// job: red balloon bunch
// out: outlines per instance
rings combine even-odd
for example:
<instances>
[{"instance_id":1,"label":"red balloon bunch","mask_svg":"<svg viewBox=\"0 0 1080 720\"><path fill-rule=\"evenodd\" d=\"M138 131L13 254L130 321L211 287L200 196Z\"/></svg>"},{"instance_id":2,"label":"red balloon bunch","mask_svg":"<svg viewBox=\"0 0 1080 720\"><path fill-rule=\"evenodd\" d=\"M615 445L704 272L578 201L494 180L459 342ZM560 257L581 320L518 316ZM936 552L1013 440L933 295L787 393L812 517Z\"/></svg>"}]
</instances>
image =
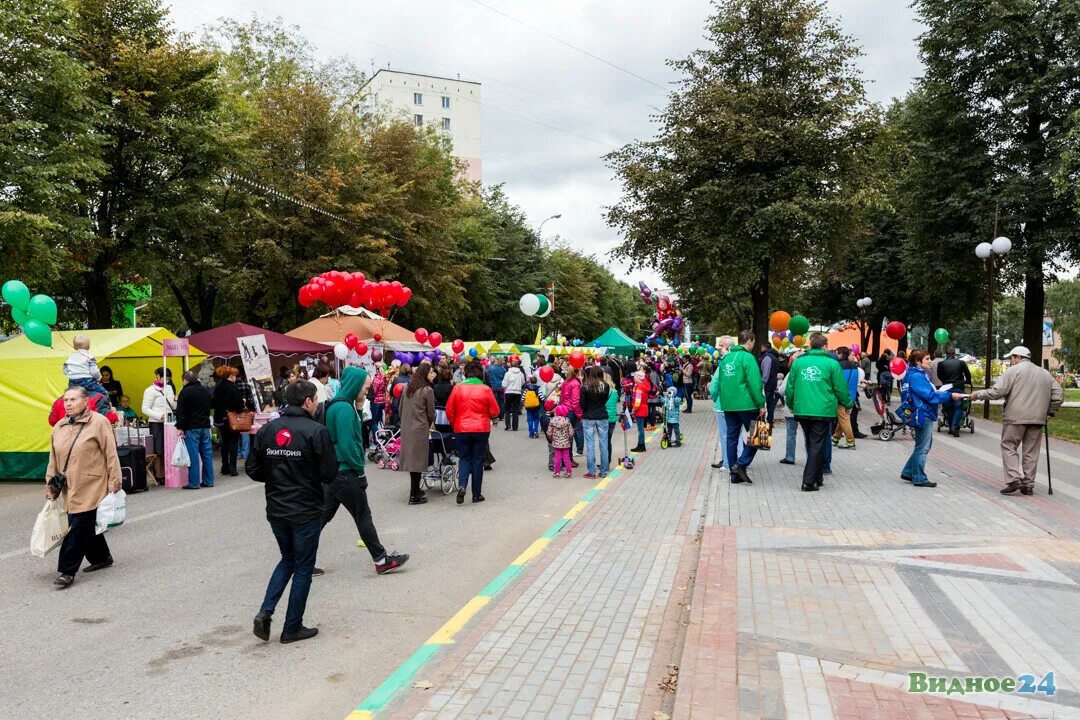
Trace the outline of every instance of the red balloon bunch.
<instances>
[{"instance_id":1,"label":"red balloon bunch","mask_svg":"<svg viewBox=\"0 0 1080 720\"><path fill-rule=\"evenodd\" d=\"M398 281L369 281L362 272L343 272L334 270L326 272L314 277L298 290L298 301L301 306L309 307L319 300L332 308L348 305L376 310L386 317L393 306L404 307L411 298L413 292Z\"/></svg>"}]
</instances>

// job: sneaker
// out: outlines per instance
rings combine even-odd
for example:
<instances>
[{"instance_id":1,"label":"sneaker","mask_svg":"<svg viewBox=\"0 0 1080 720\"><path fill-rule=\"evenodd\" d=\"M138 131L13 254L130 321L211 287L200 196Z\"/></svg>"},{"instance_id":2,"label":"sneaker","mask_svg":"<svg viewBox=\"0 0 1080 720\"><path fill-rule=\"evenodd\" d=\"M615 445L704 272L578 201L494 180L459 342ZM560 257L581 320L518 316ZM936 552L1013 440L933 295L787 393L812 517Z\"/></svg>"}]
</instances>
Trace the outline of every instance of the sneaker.
<instances>
[{"instance_id":1,"label":"sneaker","mask_svg":"<svg viewBox=\"0 0 1080 720\"><path fill-rule=\"evenodd\" d=\"M84 572L92 572L111 567L114 563L113 558L110 556L100 563L92 564L85 568Z\"/></svg>"},{"instance_id":2,"label":"sneaker","mask_svg":"<svg viewBox=\"0 0 1080 720\"><path fill-rule=\"evenodd\" d=\"M74 576L67 574L59 574L57 578L52 583L61 589L65 589L71 586L74 581Z\"/></svg>"},{"instance_id":3,"label":"sneaker","mask_svg":"<svg viewBox=\"0 0 1080 720\"><path fill-rule=\"evenodd\" d=\"M937 483L929 481L924 483L913 483L913 487L922 487L933 488L937 486Z\"/></svg>"},{"instance_id":4,"label":"sneaker","mask_svg":"<svg viewBox=\"0 0 1080 720\"><path fill-rule=\"evenodd\" d=\"M269 641L272 618L272 612L261 611L254 617L253 630L254 635L264 641Z\"/></svg>"},{"instance_id":5,"label":"sneaker","mask_svg":"<svg viewBox=\"0 0 1080 720\"><path fill-rule=\"evenodd\" d=\"M597 475L596 474L591 472L587 472L584 476L585 479L596 479Z\"/></svg>"},{"instance_id":6,"label":"sneaker","mask_svg":"<svg viewBox=\"0 0 1080 720\"><path fill-rule=\"evenodd\" d=\"M385 562L381 564L375 563L376 572L381 575L390 572L399 568L407 562L409 558L409 554L396 554L392 553L385 556Z\"/></svg>"},{"instance_id":7,"label":"sneaker","mask_svg":"<svg viewBox=\"0 0 1080 720\"><path fill-rule=\"evenodd\" d=\"M552 478L557 478L560 476L560 472L554 471L552 476L554 477Z\"/></svg>"},{"instance_id":8,"label":"sneaker","mask_svg":"<svg viewBox=\"0 0 1080 720\"><path fill-rule=\"evenodd\" d=\"M724 465L721 461L717 463L713 463L712 462L711 467L715 469L724 469Z\"/></svg>"},{"instance_id":9,"label":"sneaker","mask_svg":"<svg viewBox=\"0 0 1080 720\"><path fill-rule=\"evenodd\" d=\"M566 470L568 471L565 471L564 476L566 478L570 478L572 477L572 473L570 470Z\"/></svg>"},{"instance_id":10,"label":"sneaker","mask_svg":"<svg viewBox=\"0 0 1080 720\"><path fill-rule=\"evenodd\" d=\"M325 574L325 572L322 568L316 567L314 567L312 571L312 576L314 577L321 576Z\"/></svg>"},{"instance_id":11,"label":"sneaker","mask_svg":"<svg viewBox=\"0 0 1080 720\"><path fill-rule=\"evenodd\" d=\"M465 493L466 493L465 488L459 488L456 498L456 503L460 505L464 503Z\"/></svg>"},{"instance_id":12,"label":"sneaker","mask_svg":"<svg viewBox=\"0 0 1080 720\"><path fill-rule=\"evenodd\" d=\"M312 638L318 634L318 629L301 626L301 627L298 631L291 633L282 632L280 639L281 644L288 644L294 642Z\"/></svg>"}]
</instances>

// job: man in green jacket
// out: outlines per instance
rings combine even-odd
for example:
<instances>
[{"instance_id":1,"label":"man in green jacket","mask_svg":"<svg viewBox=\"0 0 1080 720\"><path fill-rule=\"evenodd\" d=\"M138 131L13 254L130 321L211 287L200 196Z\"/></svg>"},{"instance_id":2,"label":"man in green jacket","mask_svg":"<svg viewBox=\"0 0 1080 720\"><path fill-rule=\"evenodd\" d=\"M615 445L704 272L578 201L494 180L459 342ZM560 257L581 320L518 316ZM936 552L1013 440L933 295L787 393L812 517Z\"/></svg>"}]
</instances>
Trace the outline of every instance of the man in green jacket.
<instances>
[{"instance_id":1,"label":"man in green jacket","mask_svg":"<svg viewBox=\"0 0 1080 720\"><path fill-rule=\"evenodd\" d=\"M766 414L763 384L759 366L751 351L755 342L755 334L747 329L739 332L739 344L732 347L720 362L717 369L719 380L719 402L723 410L726 427L727 456L731 465L731 483L753 483L746 470L756 455L757 448L751 443L747 443L739 455L738 444L741 433L749 430L756 420Z\"/></svg>"},{"instance_id":2,"label":"man in green jacket","mask_svg":"<svg viewBox=\"0 0 1080 720\"><path fill-rule=\"evenodd\" d=\"M807 449L807 459L803 474L802 491L817 491L823 484L823 471L824 455L829 439L830 424L837 419L837 407L842 406L849 409L854 405L839 362L825 351L826 337L820 333L814 333L810 339L811 349L792 363L786 387L785 401L802 428Z\"/></svg>"},{"instance_id":3,"label":"man in green jacket","mask_svg":"<svg viewBox=\"0 0 1080 720\"><path fill-rule=\"evenodd\" d=\"M361 368L349 367L343 371L339 392L323 409L324 421L329 431L338 460L338 471L334 480L326 489L322 521L324 527L332 520L339 506L343 504L353 517L356 527L374 562L377 574L383 574L399 567L409 559L407 554L388 554L379 541L366 494L368 484L365 473L362 422L355 403L362 403L370 384L367 372ZM321 568L314 574L322 574Z\"/></svg>"}]
</instances>

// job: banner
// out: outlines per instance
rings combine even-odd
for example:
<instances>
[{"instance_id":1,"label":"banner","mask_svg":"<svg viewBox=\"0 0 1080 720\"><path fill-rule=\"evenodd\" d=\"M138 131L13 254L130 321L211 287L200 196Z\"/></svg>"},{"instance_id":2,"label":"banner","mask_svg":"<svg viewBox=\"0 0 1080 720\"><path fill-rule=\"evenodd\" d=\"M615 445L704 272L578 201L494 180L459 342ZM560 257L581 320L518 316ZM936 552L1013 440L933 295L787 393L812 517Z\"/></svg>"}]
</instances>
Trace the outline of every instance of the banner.
<instances>
[{"instance_id":1,"label":"banner","mask_svg":"<svg viewBox=\"0 0 1080 720\"><path fill-rule=\"evenodd\" d=\"M1042 341L1042 346L1054 346L1055 344L1053 334L1053 320L1043 320Z\"/></svg>"},{"instance_id":2,"label":"banner","mask_svg":"<svg viewBox=\"0 0 1080 720\"><path fill-rule=\"evenodd\" d=\"M240 355L247 378L252 387L259 405L259 410L275 405L273 375L268 348L264 334L259 335L245 336L237 338Z\"/></svg>"}]
</instances>

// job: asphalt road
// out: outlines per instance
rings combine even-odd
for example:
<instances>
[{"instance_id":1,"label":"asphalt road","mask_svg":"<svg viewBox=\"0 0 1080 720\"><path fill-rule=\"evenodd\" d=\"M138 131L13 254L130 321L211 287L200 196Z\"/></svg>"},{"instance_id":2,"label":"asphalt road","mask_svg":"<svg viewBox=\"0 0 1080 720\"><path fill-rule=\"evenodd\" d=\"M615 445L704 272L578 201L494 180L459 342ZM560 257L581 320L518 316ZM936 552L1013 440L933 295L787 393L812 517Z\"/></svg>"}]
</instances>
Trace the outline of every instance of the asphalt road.
<instances>
[{"instance_id":1,"label":"asphalt road","mask_svg":"<svg viewBox=\"0 0 1080 720\"><path fill-rule=\"evenodd\" d=\"M408 475L369 468L369 497L383 545L412 555L400 573L377 577L367 551L356 546L356 529L342 509L323 533L318 558L327 575L315 579L304 621L321 629L318 638L284 647L277 642L288 594L279 606L270 644L254 638L250 626L279 553L264 515L262 486L244 477L219 479L215 488L189 492L157 488L129 497L127 524L107 534L116 566L94 574L79 573L73 588L54 590L56 552L42 560L28 555L29 536L43 497L38 484L0 484L0 633L4 656L0 668L0 718L19 718L271 718L340 720L454 613L581 497L593 483L583 479L584 464L572 480L554 480L546 470L546 443L528 439L523 422L518 433L492 432L495 471L485 474L485 504L456 506L453 498L431 490L427 506L407 506Z\"/></svg>"}]
</instances>

